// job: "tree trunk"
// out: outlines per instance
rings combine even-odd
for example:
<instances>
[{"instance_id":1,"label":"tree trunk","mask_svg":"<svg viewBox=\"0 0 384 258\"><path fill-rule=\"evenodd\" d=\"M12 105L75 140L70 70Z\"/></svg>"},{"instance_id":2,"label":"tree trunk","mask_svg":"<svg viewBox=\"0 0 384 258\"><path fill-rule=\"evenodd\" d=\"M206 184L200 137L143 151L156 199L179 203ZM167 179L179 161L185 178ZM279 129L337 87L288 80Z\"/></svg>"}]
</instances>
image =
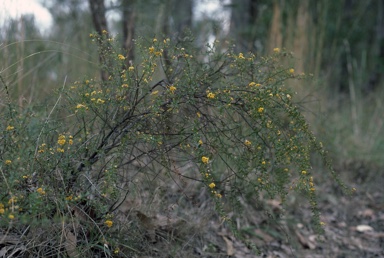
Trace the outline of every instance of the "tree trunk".
<instances>
[{"instance_id":1,"label":"tree trunk","mask_svg":"<svg viewBox=\"0 0 384 258\"><path fill-rule=\"evenodd\" d=\"M173 0L175 1L171 1L172 6L170 6L170 10L173 12L169 14L173 16L173 17L175 25L175 30L179 35L180 37L184 30L193 28L192 27L193 5L193 1L189 0Z\"/></svg>"},{"instance_id":2,"label":"tree trunk","mask_svg":"<svg viewBox=\"0 0 384 258\"><path fill-rule=\"evenodd\" d=\"M89 2L92 18L93 24L96 31L99 35L101 37L103 33L103 31L108 31L106 17L106 10L104 2L104 0L89 0ZM107 81L108 79L108 72L103 69L101 69L101 77L102 81ZM99 53L99 57L100 63L103 63L105 59L104 55L101 53Z\"/></svg>"},{"instance_id":3,"label":"tree trunk","mask_svg":"<svg viewBox=\"0 0 384 258\"><path fill-rule=\"evenodd\" d=\"M236 40L236 47L238 51L248 51L253 49L256 38L255 28L258 16L258 0L239 0L232 4L232 10L230 26L230 31L232 35Z\"/></svg>"},{"instance_id":4,"label":"tree trunk","mask_svg":"<svg viewBox=\"0 0 384 258\"><path fill-rule=\"evenodd\" d=\"M135 20L136 16L135 5L135 1L129 0L122 0L122 13L123 25L122 23L123 31L123 48L127 53L126 65L129 66L129 63L134 61L134 45L133 41L135 30Z\"/></svg>"},{"instance_id":5,"label":"tree trunk","mask_svg":"<svg viewBox=\"0 0 384 258\"><path fill-rule=\"evenodd\" d=\"M375 57L376 55L375 65L366 85L364 85L363 91L367 94L375 90L380 84L383 78L382 72L384 64L384 5L382 1L377 1L377 9L376 30L375 41L376 41L373 45L374 50L373 51Z\"/></svg>"}]
</instances>

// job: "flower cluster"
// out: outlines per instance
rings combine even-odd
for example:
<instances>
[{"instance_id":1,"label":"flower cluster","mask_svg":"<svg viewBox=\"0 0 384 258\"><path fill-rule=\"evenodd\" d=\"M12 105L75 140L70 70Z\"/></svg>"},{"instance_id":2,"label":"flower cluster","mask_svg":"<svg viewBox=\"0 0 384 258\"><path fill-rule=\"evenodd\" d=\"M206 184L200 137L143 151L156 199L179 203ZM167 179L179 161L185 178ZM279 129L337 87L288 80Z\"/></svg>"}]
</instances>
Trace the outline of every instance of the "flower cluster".
<instances>
[{"instance_id":1,"label":"flower cluster","mask_svg":"<svg viewBox=\"0 0 384 258\"><path fill-rule=\"evenodd\" d=\"M113 221L109 219L105 221L104 224L109 228L113 226Z\"/></svg>"},{"instance_id":2,"label":"flower cluster","mask_svg":"<svg viewBox=\"0 0 384 258\"><path fill-rule=\"evenodd\" d=\"M39 187L41 188L37 188L36 192L42 195L45 195L47 193L42 189L44 188Z\"/></svg>"},{"instance_id":3,"label":"flower cluster","mask_svg":"<svg viewBox=\"0 0 384 258\"><path fill-rule=\"evenodd\" d=\"M214 99L216 95L215 94L211 92L207 92L207 97L210 99Z\"/></svg>"}]
</instances>

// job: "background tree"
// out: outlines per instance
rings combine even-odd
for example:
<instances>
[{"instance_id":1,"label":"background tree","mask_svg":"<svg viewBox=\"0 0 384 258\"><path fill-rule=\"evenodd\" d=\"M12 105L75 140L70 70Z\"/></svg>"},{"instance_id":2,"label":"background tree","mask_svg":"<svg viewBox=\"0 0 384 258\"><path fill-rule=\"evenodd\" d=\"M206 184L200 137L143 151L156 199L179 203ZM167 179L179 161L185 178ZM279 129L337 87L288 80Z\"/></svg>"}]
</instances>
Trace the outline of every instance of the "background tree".
<instances>
[{"instance_id":1,"label":"background tree","mask_svg":"<svg viewBox=\"0 0 384 258\"><path fill-rule=\"evenodd\" d=\"M93 23L96 33L100 36L109 32L108 31L106 16L106 9L104 4L104 0L89 0L89 4L92 16L92 19ZM109 76L107 73L105 68L101 68L101 78L103 81L107 81ZM100 63L106 63L105 60L105 54L107 53L103 53L99 52L99 57Z\"/></svg>"},{"instance_id":2,"label":"background tree","mask_svg":"<svg viewBox=\"0 0 384 258\"><path fill-rule=\"evenodd\" d=\"M121 6L122 10L122 16L123 38L123 48L127 53L127 59L126 63L127 67L129 66L129 62L133 62L134 58L134 42L133 42L135 34L135 22L137 13L135 5L136 5L135 1L129 0L122 0Z\"/></svg>"},{"instance_id":3,"label":"background tree","mask_svg":"<svg viewBox=\"0 0 384 258\"><path fill-rule=\"evenodd\" d=\"M241 0L237 1L232 1L231 6L230 4L231 10L230 34L235 40L236 44L239 51L248 51L256 49L257 40L260 40L260 34L258 34L257 27L258 20L260 11L259 8L261 6L260 1L256 0Z\"/></svg>"}]
</instances>

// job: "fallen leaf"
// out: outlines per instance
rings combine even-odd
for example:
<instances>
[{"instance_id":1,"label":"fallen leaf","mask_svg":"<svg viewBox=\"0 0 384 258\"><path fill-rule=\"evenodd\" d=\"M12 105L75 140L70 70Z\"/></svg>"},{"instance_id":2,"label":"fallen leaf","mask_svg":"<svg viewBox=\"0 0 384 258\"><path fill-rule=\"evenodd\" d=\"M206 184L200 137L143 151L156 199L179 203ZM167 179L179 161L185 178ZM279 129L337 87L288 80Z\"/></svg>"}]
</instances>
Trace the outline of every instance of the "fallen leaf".
<instances>
[{"instance_id":1,"label":"fallen leaf","mask_svg":"<svg viewBox=\"0 0 384 258\"><path fill-rule=\"evenodd\" d=\"M364 232L373 231L375 230L371 227L367 225L359 225L356 227L356 231L360 232Z\"/></svg>"},{"instance_id":2,"label":"fallen leaf","mask_svg":"<svg viewBox=\"0 0 384 258\"><path fill-rule=\"evenodd\" d=\"M384 238L384 232L366 232L367 236L369 236L377 238Z\"/></svg>"},{"instance_id":3,"label":"fallen leaf","mask_svg":"<svg viewBox=\"0 0 384 258\"><path fill-rule=\"evenodd\" d=\"M157 227L154 222L154 218L146 215L140 211L138 211L137 209L136 214L140 221L142 226L146 229L149 230L153 230Z\"/></svg>"},{"instance_id":4,"label":"fallen leaf","mask_svg":"<svg viewBox=\"0 0 384 258\"><path fill-rule=\"evenodd\" d=\"M67 253L69 257L78 257L78 254L76 248L77 243L77 239L76 235L72 233L69 229L66 229L66 237L64 245Z\"/></svg>"},{"instance_id":5,"label":"fallen leaf","mask_svg":"<svg viewBox=\"0 0 384 258\"><path fill-rule=\"evenodd\" d=\"M366 209L362 211L360 211L359 210L358 215L365 218L373 219L375 218L375 214L374 210L370 209Z\"/></svg>"},{"instance_id":6,"label":"fallen leaf","mask_svg":"<svg viewBox=\"0 0 384 258\"><path fill-rule=\"evenodd\" d=\"M227 249L227 255L229 256L233 256L235 252L232 241L227 238L228 237L223 236L222 237L226 243Z\"/></svg>"},{"instance_id":7,"label":"fallen leaf","mask_svg":"<svg viewBox=\"0 0 384 258\"><path fill-rule=\"evenodd\" d=\"M316 248L316 243L309 238L310 237L305 237L302 235L297 231L296 230L296 234L301 245L305 248L311 249L312 250Z\"/></svg>"},{"instance_id":8,"label":"fallen leaf","mask_svg":"<svg viewBox=\"0 0 384 258\"><path fill-rule=\"evenodd\" d=\"M281 201L274 199L270 200L267 200L267 204L271 205L272 207L276 209L279 209L283 208L281 206Z\"/></svg>"},{"instance_id":9,"label":"fallen leaf","mask_svg":"<svg viewBox=\"0 0 384 258\"><path fill-rule=\"evenodd\" d=\"M142 228L146 229L149 236L152 242L155 243L156 241L156 230L158 227L158 225L156 225L155 219L154 217L150 217L146 215L140 211L137 210L136 212L136 216L139 218L140 224L144 227Z\"/></svg>"},{"instance_id":10,"label":"fallen leaf","mask_svg":"<svg viewBox=\"0 0 384 258\"><path fill-rule=\"evenodd\" d=\"M268 234L263 231L259 229L256 229L255 232L256 235L260 238L266 243L270 243L270 242L274 241L274 238Z\"/></svg>"}]
</instances>

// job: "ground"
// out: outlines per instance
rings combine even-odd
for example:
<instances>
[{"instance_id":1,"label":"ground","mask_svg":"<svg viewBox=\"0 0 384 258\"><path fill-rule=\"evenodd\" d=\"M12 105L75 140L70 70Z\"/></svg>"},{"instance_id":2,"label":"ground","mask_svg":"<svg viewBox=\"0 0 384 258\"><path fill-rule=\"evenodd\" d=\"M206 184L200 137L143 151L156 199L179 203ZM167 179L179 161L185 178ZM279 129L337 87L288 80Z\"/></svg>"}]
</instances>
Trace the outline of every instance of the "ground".
<instances>
[{"instance_id":1,"label":"ground","mask_svg":"<svg viewBox=\"0 0 384 258\"><path fill-rule=\"evenodd\" d=\"M290 195L283 207L278 200L250 196L239 198L240 207L227 215L234 223L235 230L231 230L215 211L212 199L207 197L210 193L197 182L187 181L182 186L175 181L167 181L159 175L155 185L146 185L140 184L137 193L123 202L114 218L114 226L108 231L121 241L115 247L112 243L96 244L93 249L87 248L92 257L125 257L148 258L154 257L207 258L225 257L242 258L260 257L267 258L288 258L292 257L305 258L357 258L384 257L384 167L361 161L346 161L334 166L347 185L356 187L356 193L351 196L344 195L336 184L330 178L328 172L320 168L316 169L316 182L318 194L318 203L321 214L320 218L324 223L324 234L317 234L311 222L311 211L308 201L296 194ZM0 257L4 257L15 250L16 257L34 257L25 252L17 256L29 244L21 236L3 232L1 236ZM80 250L84 240L79 239L76 244L67 246L59 252L70 257L79 257L71 254L71 246ZM38 230L31 237L38 240ZM112 251L106 256L105 248ZM50 247L44 242L41 247Z\"/></svg>"},{"instance_id":2,"label":"ground","mask_svg":"<svg viewBox=\"0 0 384 258\"><path fill-rule=\"evenodd\" d=\"M270 200L263 205L253 205L245 203L240 217L233 214L239 234L247 238L249 242L255 245L259 251L258 255L254 253L227 228L213 213L208 216L207 207L211 204L197 199L194 205L199 206L199 210L189 216L185 223L176 224L176 220L172 230L166 229L159 221L153 237L153 241L139 257L232 257L240 258L255 257L281 258L290 257L304 257L313 258L320 257L339 258L384 257L384 189L383 168L365 162L349 161L336 165L336 169L348 184L356 186L357 190L353 196L346 196L340 190L325 174L319 183L319 207L321 211L321 220L325 223L323 235L317 235L311 224L311 211L305 200L295 196L288 199L286 206L283 210L278 201ZM162 217L158 215L152 218L154 223ZM174 238L169 237L171 230ZM199 212L203 215L204 219L199 216Z\"/></svg>"}]
</instances>

